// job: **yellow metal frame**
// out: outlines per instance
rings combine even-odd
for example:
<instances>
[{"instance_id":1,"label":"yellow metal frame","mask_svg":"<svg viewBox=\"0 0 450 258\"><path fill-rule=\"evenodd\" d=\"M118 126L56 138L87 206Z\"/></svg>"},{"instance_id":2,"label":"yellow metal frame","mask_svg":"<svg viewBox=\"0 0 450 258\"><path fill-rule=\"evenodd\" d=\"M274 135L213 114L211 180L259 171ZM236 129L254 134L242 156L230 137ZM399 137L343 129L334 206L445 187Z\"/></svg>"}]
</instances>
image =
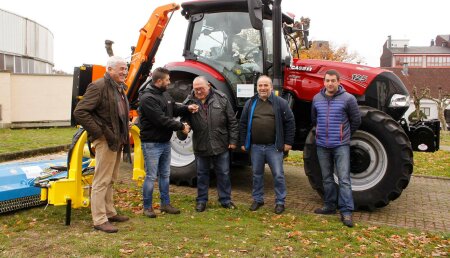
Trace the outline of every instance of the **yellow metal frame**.
<instances>
[{"instance_id":1,"label":"yellow metal frame","mask_svg":"<svg viewBox=\"0 0 450 258\"><path fill-rule=\"evenodd\" d=\"M92 183L93 175L82 176L82 162L84 147L87 141L87 131L83 132L73 148L69 163L70 167L67 178L49 182L49 187L41 189L41 200L43 201L47 200L48 204L57 206L60 205L67 205L67 201L71 199L72 208L88 207L90 203L90 187ZM140 187L145 179L144 160L139 136L140 130L136 125L133 125L130 131L134 141L134 146L133 179ZM95 166L95 160L92 160L89 166Z\"/></svg>"},{"instance_id":2,"label":"yellow metal frame","mask_svg":"<svg viewBox=\"0 0 450 258\"><path fill-rule=\"evenodd\" d=\"M140 136L140 129L135 125L133 125L130 131L132 137L134 142L134 153L133 172L132 179L135 181L138 186L142 186L143 183L146 175L144 168L144 159L141 145Z\"/></svg>"}]
</instances>

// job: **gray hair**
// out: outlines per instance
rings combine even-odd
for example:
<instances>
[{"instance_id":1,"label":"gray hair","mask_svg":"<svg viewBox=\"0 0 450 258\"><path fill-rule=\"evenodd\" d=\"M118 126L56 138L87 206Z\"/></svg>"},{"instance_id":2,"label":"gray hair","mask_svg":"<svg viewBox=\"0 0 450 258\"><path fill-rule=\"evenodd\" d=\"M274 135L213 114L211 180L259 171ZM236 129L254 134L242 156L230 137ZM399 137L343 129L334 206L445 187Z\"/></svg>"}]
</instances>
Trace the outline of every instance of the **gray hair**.
<instances>
[{"instance_id":1,"label":"gray hair","mask_svg":"<svg viewBox=\"0 0 450 258\"><path fill-rule=\"evenodd\" d=\"M125 63L125 64L127 63L125 59L121 57L117 56L112 56L108 59L107 63L106 68L107 71L110 66L112 68L115 67L117 63Z\"/></svg>"},{"instance_id":2,"label":"gray hair","mask_svg":"<svg viewBox=\"0 0 450 258\"><path fill-rule=\"evenodd\" d=\"M209 82L208 81L206 78L207 77L202 76L198 76L192 81L194 82L199 81L203 81L207 86Z\"/></svg>"},{"instance_id":3,"label":"gray hair","mask_svg":"<svg viewBox=\"0 0 450 258\"><path fill-rule=\"evenodd\" d=\"M271 86L272 84L272 80L269 76L265 75L261 75L261 77L260 75L257 81L257 83L258 85L260 80L265 78L269 79L270 83Z\"/></svg>"}]
</instances>

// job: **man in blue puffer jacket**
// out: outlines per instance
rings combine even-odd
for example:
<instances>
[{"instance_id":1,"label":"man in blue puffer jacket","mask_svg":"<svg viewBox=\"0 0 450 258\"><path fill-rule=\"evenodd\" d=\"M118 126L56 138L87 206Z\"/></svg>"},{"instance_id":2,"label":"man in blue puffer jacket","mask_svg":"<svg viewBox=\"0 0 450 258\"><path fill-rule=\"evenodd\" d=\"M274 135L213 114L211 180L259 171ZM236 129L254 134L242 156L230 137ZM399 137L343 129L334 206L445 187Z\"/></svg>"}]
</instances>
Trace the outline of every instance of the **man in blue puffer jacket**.
<instances>
[{"instance_id":1,"label":"man in blue puffer jacket","mask_svg":"<svg viewBox=\"0 0 450 258\"><path fill-rule=\"evenodd\" d=\"M351 185L350 174L350 139L352 134L357 130L361 123L361 117L356 99L354 96L346 92L344 88L340 85L340 76L338 72L334 70L328 70L325 75L324 82L324 87L313 99L311 115L313 126L316 126L316 139L317 151L323 179L324 195L324 206L313 211L318 214L335 214L338 207L341 214L341 220L343 224L349 227L353 227L352 214L354 207ZM339 185L335 184L333 174L336 170Z\"/></svg>"}]
</instances>

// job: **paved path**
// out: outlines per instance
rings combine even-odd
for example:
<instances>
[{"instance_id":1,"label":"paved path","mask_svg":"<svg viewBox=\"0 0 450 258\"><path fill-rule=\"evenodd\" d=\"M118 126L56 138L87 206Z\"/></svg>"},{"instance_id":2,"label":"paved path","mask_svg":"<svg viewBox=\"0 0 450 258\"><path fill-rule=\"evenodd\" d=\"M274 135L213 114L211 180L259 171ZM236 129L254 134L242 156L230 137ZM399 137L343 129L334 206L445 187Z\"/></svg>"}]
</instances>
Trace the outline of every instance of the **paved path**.
<instances>
[{"instance_id":1,"label":"paved path","mask_svg":"<svg viewBox=\"0 0 450 258\"><path fill-rule=\"evenodd\" d=\"M408 228L416 228L422 230L442 231L446 232L450 231L450 180L446 179L439 179L427 177L413 176L408 186L397 200L392 201L388 206L376 210L372 212L363 211L354 213L354 219L356 222L361 221L369 222L373 224L396 226ZM313 210L322 205L321 199L317 193L311 188L302 167L292 166L285 166L288 195L286 199L286 206L288 210L293 209L307 213L313 214ZM232 177L232 197L236 202L243 203L238 207L247 209L251 202L251 173L250 168L233 168ZM266 203L265 207L273 208L274 204L273 182L270 171L266 165L265 183ZM179 186L171 185L171 192L195 196L196 194L196 188L185 186ZM211 200L217 199L217 193L215 187L211 187L209 195ZM131 172L121 174L130 178Z\"/></svg>"}]
</instances>

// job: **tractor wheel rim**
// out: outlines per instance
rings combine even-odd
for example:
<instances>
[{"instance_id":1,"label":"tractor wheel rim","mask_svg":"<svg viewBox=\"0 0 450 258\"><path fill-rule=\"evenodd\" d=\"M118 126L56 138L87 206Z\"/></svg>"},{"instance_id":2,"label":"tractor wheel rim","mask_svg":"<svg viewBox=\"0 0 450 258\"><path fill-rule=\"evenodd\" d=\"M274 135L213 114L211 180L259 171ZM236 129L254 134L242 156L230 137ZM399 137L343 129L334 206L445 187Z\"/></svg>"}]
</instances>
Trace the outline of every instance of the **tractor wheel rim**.
<instances>
[{"instance_id":1,"label":"tractor wheel rim","mask_svg":"<svg viewBox=\"0 0 450 258\"><path fill-rule=\"evenodd\" d=\"M186 166L192 163L195 159L194 152L193 154L192 137L192 131L191 131L185 140L180 140L176 135L176 133L173 134L171 141L171 166L177 167L181 167Z\"/></svg>"},{"instance_id":2,"label":"tractor wheel rim","mask_svg":"<svg viewBox=\"0 0 450 258\"><path fill-rule=\"evenodd\" d=\"M357 171L355 173L351 172L351 182L353 191L363 191L371 188L378 184L384 177L387 169L388 159L386 151L382 143L373 135L367 132L359 130L353 136L350 144L352 149L356 150L361 153L355 156L360 158L369 159L371 160L355 160L355 162L359 162L364 165L358 167ZM334 177L335 181L339 182L335 172Z\"/></svg>"}]
</instances>

